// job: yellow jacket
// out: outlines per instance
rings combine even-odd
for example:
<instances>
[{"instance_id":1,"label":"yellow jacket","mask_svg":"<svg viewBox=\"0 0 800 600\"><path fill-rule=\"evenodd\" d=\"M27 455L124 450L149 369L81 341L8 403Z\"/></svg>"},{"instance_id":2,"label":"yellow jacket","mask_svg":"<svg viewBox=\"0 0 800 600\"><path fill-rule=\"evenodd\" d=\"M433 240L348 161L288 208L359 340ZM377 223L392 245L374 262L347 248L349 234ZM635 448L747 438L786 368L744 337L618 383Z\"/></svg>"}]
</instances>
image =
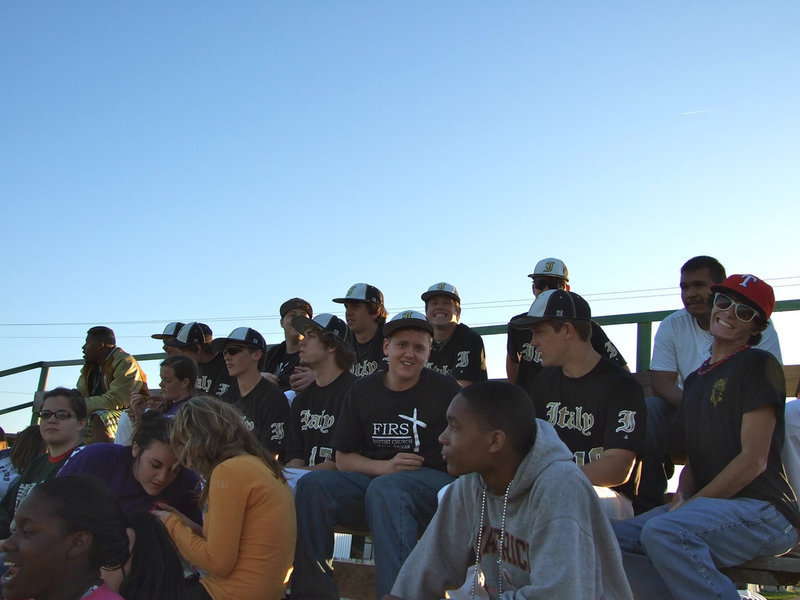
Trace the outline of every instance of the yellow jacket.
<instances>
[{"instance_id":1,"label":"yellow jacket","mask_svg":"<svg viewBox=\"0 0 800 600\"><path fill-rule=\"evenodd\" d=\"M129 406L131 393L138 392L145 396L149 395L146 383L146 376L133 356L128 353L116 346L103 363L99 365L92 363L84 363L77 384L77 388L86 398L88 415L100 409L124 409ZM89 381L92 374L96 369L100 369L99 389L89 390Z\"/></svg>"}]
</instances>

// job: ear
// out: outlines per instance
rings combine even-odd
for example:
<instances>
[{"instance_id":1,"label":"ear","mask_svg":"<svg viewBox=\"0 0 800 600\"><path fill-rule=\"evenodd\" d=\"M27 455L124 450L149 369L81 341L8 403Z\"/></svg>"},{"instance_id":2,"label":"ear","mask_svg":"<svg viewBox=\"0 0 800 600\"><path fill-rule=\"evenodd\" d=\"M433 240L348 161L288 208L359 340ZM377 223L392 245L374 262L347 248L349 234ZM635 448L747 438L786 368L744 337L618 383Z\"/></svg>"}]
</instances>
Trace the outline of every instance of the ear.
<instances>
[{"instance_id":1,"label":"ear","mask_svg":"<svg viewBox=\"0 0 800 600\"><path fill-rule=\"evenodd\" d=\"M461 307L460 305L456 307L455 312L456 317L460 320L461 312Z\"/></svg>"},{"instance_id":2,"label":"ear","mask_svg":"<svg viewBox=\"0 0 800 600\"><path fill-rule=\"evenodd\" d=\"M384 338L383 349L383 351L384 355L388 356L389 340L389 338Z\"/></svg>"},{"instance_id":3,"label":"ear","mask_svg":"<svg viewBox=\"0 0 800 600\"><path fill-rule=\"evenodd\" d=\"M488 432L489 440L488 452L493 453L497 453L503 450L506 446L507 439L506 434L503 430L496 429Z\"/></svg>"},{"instance_id":4,"label":"ear","mask_svg":"<svg viewBox=\"0 0 800 600\"><path fill-rule=\"evenodd\" d=\"M83 431L85 428L87 424L87 419L80 419L77 421L79 425L79 430Z\"/></svg>"},{"instance_id":5,"label":"ear","mask_svg":"<svg viewBox=\"0 0 800 600\"><path fill-rule=\"evenodd\" d=\"M566 339L570 340L574 338L577 334L573 324L569 322L565 322L561 328L566 331L565 335Z\"/></svg>"},{"instance_id":6,"label":"ear","mask_svg":"<svg viewBox=\"0 0 800 600\"><path fill-rule=\"evenodd\" d=\"M68 557L73 559L78 558L90 552L93 539L92 534L86 531L78 531L70 534L70 542L67 554Z\"/></svg>"},{"instance_id":7,"label":"ear","mask_svg":"<svg viewBox=\"0 0 800 600\"><path fill-rule=\"evenodd\" d=\"M131 452L133 457L136 458L138 455L140 451L139 445L135 442L133 442L131 448Z\"/></svg>"}]
</instances>

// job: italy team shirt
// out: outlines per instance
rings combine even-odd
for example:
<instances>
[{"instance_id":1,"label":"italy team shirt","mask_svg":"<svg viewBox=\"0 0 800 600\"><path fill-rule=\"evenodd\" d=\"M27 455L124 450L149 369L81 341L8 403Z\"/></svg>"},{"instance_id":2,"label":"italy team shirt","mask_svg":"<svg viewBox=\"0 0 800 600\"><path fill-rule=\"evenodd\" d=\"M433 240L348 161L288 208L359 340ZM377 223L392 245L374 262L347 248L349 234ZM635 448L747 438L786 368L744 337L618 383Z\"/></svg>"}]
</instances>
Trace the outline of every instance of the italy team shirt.
<instances>
[{"instance_id":1,"label":"italy team shirt","mask_svg":"<svg viewBox=\"0 0 800 600\"><path fill-rule=\"evenodd\" d=\"M592 370L582 377L572 378L565 376L560 367L549 367L542 370L535 383L533 396L537 417L548 421L556 430L559 436L573 453L579 467L600 458L606 449L616 448L634 451L637 457L641 455L645 433L645 417L646 413L643 390L640 385L632 375L606 358L601 358ZM632 499L638 485L638 468L634 467L634 474L627 483L614 489Z\"/></svg>"}]
</instances>

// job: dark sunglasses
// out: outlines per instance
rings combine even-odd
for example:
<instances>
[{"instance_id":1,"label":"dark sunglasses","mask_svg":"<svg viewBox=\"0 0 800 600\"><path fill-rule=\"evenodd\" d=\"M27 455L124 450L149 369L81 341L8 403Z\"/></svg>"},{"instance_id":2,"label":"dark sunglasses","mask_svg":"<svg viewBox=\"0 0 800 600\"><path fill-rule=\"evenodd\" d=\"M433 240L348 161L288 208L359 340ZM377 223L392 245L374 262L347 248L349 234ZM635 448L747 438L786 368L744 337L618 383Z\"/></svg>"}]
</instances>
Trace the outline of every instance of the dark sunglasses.
<instances>
[{"instance_id":1,"label":"dark sunglasses","mask_svg":"<svg viewBox=\"0 0 800 600\"><path fill-rule=\"evenodd\" d=\"M39 418L44 421L48 420L51 416L55 416L58 421L63 421L71 418L76 416L66 410L61 409L56 411L40 410L38 413Z\"/></svg>"},{"instance_id":2,"label":"dark sunglasses","mask_svg":"<svg viewBox=\"0 0 800 600\"><path fill-rule=\"evenodd\" d=\"M726 295L721 293L717 292L714 297L713 303L715 308L722 310L726 310L733 306L734 306L734 313L738 320L746 323L751 321L758 315L758 311L747 305L742 303L736 302Z\"/></svg>"},{"instance_id":3,"label":"dark sunglasses","mask_svg":"<svg viewBox=\"0 0 800 600\"><path fill-rule=\"evenodd\" d=\"M228 346L223 350L223 354L233 356L247 349L245 346Z\"/></svg>"}]
</instances>

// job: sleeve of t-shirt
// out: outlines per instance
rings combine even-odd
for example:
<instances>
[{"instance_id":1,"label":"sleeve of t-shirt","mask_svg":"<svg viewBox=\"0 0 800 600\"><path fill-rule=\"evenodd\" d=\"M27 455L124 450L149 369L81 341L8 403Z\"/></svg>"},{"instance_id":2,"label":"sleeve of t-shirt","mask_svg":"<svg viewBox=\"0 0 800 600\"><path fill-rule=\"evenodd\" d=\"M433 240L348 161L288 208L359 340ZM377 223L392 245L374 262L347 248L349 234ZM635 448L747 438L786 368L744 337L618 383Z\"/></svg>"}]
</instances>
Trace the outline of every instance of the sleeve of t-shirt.
<instances>
[{"instance_id":1,"label":"sleeve of t-shirt","mask_svg":"<svg viewBox=\"0 0 800 600\"><path fill-rule=\"evenodd\" d=\"M352 453L360 451L366 447L366 441L362 427L362 419L358 412L359 402L359 396L358 389L364 386L354 384L347 393L337 420L331 443L334 449L338 452Z\"/></svg>"},{"instance_id":2,"label":"sleeve of t-shirt","mask_svg":"<svg viewBox=\"0 0 800 600\"><path fill-rule=\"evenodd\" d=\"M655 337L651 365L651 370L678 373L679 371L677 356L677 350L675 340L675 332L672 320L665 320L660 325L657 330Z\"/></svg>"},{"instance_id":3,"label":"sleeve of t-shirt","mask_svg":"<svg viewBox=\"0 0 800 600\"><path fill-rule=\"evenodd\" d=\"M628 364L616 346L610 340L600 325L592 321L592 336L591 341L594 348L600 355L606 357L613 362L621 366Z\"/></svg>"},{"instance_id":4,"label":"sleeve of t-shirt","mask_svg":"<svg viewBox=\"0 0 800 600\"><path fill-rule=\"evenodd\" d=\"M612 398L608 405L606 429L604 436L604 449L616 448L634 451L639 456L641 455L645 436L645 425L646 411L643 391L640 384L631 376L620 376Z\"/></svg>"},{"instance_id":5,"label":"sleeve of t-shirt","mask_svg":"<svg viewBox=\"0 0 800 600\"><path fill-rule=\"evenodd\" d=\"M512 362L518 364L519 362L519 349L525 341L530 341L530 337L526 340L521 340L520 335L530 334L530 330L513 328L511 324L517 317L512 318L507 327L507 354Z\"/></svg>"},{"instance_id":6,"label":"sleeve of t-shirt","mask_svg":"<svg viewBox=\"0 0 800 600\"><path fill-rule=\"evenodd\" d=\"M749 353L748 360L745 366L748 377L743 378L742 403L742 409L744 413L752 411L764 405L774 405L778 407L783 407L786 398L785 381L781 365L773 355L765 352L754 351Z\"/></svg>"},{"instance_id":7,"label":"sleeve of t-shirt","mask_svg":"<svg viewBox=\"0 0 800 600\"><path fill-rule=\"evenodd\" d=\"M474 382L484 381L487 379L487 375L484 344L482 338L475 332L469 331L469 335L465 336L464 343L457 353L456 362L452 375L458 380L462 380ZM466 351L466 355L461 353Z\"/></svg>"}]
</instances>

